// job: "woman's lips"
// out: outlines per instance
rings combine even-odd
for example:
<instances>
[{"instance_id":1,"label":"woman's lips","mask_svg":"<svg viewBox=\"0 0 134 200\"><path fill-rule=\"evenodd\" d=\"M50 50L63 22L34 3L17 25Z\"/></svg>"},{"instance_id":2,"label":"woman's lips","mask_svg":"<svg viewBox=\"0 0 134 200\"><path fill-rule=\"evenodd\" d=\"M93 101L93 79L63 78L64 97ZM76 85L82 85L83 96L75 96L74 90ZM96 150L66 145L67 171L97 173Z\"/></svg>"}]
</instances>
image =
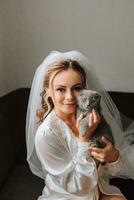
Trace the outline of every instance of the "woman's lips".
<instances>
[{"instance_id":1,"label":"woman's lips","mask_svg":"<svg viewBox=\"0 0 134 200\"><path fill-rule=\"evenodd\" d=\"M73 103L66 103L63 105L68 106L73 106L77 104Z\"/></svg>"}]
</instances>

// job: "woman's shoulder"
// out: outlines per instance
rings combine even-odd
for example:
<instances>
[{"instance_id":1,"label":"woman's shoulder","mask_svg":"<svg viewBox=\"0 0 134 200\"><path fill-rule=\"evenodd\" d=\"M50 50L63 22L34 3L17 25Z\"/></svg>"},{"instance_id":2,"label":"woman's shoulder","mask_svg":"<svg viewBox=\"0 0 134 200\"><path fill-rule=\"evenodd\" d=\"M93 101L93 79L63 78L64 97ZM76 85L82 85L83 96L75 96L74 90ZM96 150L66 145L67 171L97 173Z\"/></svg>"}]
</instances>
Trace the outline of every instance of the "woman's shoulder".
<instances>
[{"instance_id":1,"label":"woman's shoulder","mask_svg":"<svg viewBox=\"0 0 134 200\"><path fill-rule=\"evenodd\" d=\"M39 133L45 135L43 134L47 135L51 133L55 133L59 132L60 128L59 120L54 113L54 111L51 111L47 117L45 119L39 126L37 130L38 135Z\"/></svg>"}]
</instances>

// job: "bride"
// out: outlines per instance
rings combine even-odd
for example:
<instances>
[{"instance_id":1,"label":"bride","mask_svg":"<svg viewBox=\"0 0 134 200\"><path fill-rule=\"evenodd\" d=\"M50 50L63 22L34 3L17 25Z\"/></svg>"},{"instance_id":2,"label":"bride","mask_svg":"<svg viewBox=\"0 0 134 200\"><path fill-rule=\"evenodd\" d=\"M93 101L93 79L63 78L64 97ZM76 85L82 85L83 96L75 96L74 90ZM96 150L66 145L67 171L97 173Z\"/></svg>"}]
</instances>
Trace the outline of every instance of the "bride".
<instances>
[{"instance_id":1,"label":"bride","mask_svg":"<svg viewBox=\"0 0 134 200\"><path fill-rule=\"evenodd\" d=\"M84 55L77 51L71 51L63 53L57 51L53 51L47 56L42 64L37 70L34 77L30 95L27 113L26 135L27 145L27 158L32 172L45 180L45 186L41 196L38 198L41 200L49 199L60 200L103 200L107 199L112 200L124 200L126 199L117 187L109 185L109 176L116 176L126 178L134 178L134 165L131 158L134 153L133 147L127 139L127 136L131 134L134 129L133 123L129 126L127 130L123 130L119 112L112 100L99 81L93 69L90 65L88 60ZM98 91L101 95L101 101L102 113L110 126L115 140L115 147L105 138L101 138L106 145L106 147L102 149L96 148L88 148L88 142L90 139L101 120L99 114L93 110L89 117L88 130L84 137L80 137L78 130L82 116L76 117L77 104L76 97L84 87ZM99 165L96 165L95 159L99 161Z\"/></svg>"}]
</instances>

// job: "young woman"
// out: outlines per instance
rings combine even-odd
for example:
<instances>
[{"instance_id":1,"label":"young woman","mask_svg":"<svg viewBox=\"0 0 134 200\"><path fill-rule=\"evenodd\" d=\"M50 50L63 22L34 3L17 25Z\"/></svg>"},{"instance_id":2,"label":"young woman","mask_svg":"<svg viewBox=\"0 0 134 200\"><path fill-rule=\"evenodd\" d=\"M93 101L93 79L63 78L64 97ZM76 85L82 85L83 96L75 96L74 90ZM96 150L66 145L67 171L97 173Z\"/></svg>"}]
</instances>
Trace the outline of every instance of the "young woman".
<instances>
[{"instance_id":1,"label":"young woman","mask_svg":"<svg viewBox=\"0 0 134 200\"><path fill-rule=\"evenodd\" d=\"M41 197L38 198L41 200L79 200L107 200L124 200L126 199L117 187L109 185L109 175L115 175L120 173L121 169L125 166L124 161L125 156L105 138L101 139L106 143L106 147L102 149L96 148L92 148L88 149L88 142L90 139L101 120L99 114L93 110L89 117L88 131L84 137L80 136L78 131L79 123L83 116L76 117L77 103L76 98L77 96L83 88L88 87L91 89L102 91L102 109L105 117L111 127L115 139L115 143L118 148L123 144L123 140L120 117L117 109L108 95L102 88L95 75L92 71L86 58L79 52L75 51L64 53L54 52L49 55L37 71L32 86L28 109L27 122L27 141L28 159L32 172L45 180L45 186ZM100 164L97 167L95 160L98 160ZM125 174L126 167L123 174ZM86 75L88 76L86 80Z\"/></svg>"}]
</instances>

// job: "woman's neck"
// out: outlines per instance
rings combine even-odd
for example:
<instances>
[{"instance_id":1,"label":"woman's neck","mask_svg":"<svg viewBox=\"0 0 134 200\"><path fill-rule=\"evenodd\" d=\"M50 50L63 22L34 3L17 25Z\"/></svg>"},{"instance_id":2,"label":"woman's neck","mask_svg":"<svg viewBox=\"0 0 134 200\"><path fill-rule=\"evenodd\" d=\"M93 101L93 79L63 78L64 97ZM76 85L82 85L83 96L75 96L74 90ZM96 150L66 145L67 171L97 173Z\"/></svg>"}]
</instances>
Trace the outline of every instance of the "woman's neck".
<instances>
[{"instance_id":1,"label":"woman's neck","mask_svg":"<svg viewBox=\"0 0 134 200\"><path fill-rule=\"evenodd\" d=\"M75 113L71 114L66 114L62 112L58 112L55 108L54 110L57 116L63 120L63 121L67 123L67 124L74 125L76 124L76 117Z\"/></svg>"},{"instance_id":2,"label":"woman's neck","mask_svg":"<svg viewBox=\"0 0 134 200\"><path fill-rule=\"evenodd\" d=\"M71 128L75 136L76 137L80 136L79 135L78 131L76 127L76 117L75 113L73 114L69 114L69 115L62 113L56 112L55 108L54 110L55 114L67 124L70 128L70 130Z\"/></svg>"}]
</instances>

